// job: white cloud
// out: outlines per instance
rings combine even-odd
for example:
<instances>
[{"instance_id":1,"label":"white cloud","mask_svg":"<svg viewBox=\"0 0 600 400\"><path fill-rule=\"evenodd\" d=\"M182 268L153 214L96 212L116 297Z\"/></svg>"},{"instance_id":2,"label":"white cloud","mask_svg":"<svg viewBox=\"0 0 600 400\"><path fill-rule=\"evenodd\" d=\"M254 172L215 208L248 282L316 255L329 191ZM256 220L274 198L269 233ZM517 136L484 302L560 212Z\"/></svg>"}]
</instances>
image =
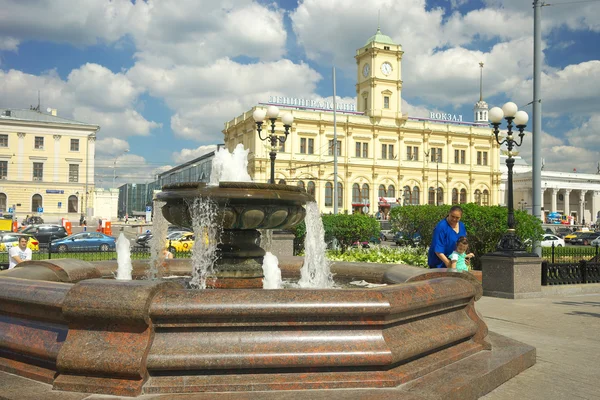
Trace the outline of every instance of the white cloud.
<instances>
[{"instance_id":1,"label":"white cloud","mask_svg":"<svg viewBox=\"0 0 600 400\"><path fill-rule=\"evenodd\" d=\"M116 138L98 138L95 143L95 151L97 156L117 156L123 154L124 150L129 150L129 144L124 140Z\"/></svg>"},{"instance_id":2,"label":"white cloud","mask_svg":"<svg viewBox=\"0 0 600 400\"><path fill-rule=\"evenodd\" d=\"M203 145L205 146L200 146L194 149L183 149L179 152L172 153L172 158L175 163L180 164L187 162L216 150L218 145Z\"/></svg>"}]
</instances>

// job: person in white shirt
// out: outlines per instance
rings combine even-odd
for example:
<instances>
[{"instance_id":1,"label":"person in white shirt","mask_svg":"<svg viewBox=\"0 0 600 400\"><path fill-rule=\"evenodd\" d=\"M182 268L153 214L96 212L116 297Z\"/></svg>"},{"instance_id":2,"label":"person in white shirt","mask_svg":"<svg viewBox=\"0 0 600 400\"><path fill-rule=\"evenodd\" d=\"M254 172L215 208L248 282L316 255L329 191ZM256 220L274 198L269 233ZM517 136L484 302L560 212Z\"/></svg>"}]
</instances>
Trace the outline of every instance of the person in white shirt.
<instances>
[{"instance_id":1,"label":"person in white shirt","mask_svg":"<svg viewBox=\"0 0 600 400\"><path fill-rule=\"evenodd\" d=\"M18 264L24 261L32 259L32 253L31 249L27 247L28 241L28 237L23 236L19 238L18 246L11 247L9 250L9 269L13 268Z\"/></svg>"}]
</instances>

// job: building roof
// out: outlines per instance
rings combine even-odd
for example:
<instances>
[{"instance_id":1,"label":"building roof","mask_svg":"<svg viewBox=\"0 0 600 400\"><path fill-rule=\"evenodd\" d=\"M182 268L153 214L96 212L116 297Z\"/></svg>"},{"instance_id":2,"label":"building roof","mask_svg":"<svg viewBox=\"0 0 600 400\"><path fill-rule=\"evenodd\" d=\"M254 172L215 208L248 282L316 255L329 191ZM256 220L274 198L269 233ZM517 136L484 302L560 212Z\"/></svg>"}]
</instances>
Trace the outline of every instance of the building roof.
<instances>
[{"instance_id":1,"label":"building roof","mask_svg":"<svg viewBox=\"0 0 600 400\"><path fill-rule=\"evenodd\" d=\"M376 34L371 37L366 43L366 45L368 45L373 42L381 43L384 44L397 45L389 36L382 34L380 28L378 27Z\"/></svg>"},{"instance_id":2,"label":"building roof","mask_svg":"<svg viewBox=\"0 0 600 400\"><path fill-rule=\"evenodd\" d=\"M35 110L29 109L16 109L0 108L0 121L6 120L11 121L21 121L36 122L49 123L68 124L100 128L97 125L76 121Z\"/></svg>"}]
</instances>

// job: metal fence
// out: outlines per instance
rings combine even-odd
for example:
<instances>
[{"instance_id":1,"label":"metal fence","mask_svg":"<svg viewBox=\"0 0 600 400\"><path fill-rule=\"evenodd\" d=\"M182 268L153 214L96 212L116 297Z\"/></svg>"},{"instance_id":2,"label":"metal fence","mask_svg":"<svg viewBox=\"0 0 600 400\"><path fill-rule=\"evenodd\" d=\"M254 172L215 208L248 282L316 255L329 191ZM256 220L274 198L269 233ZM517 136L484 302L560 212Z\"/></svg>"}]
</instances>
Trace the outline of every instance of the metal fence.
<instances>
[{"instance_id":1,"label":"metal fence","mask_svg":"<svg viewBox=\"0 0 600 400\"><path fill-rule=\"evenodd\" d=\"M89 251L65 252L52 252L49 247L43 247L32 253L32 260L46 260L64 258L73 258L88 261L104 261L117 260L117 255L116 251L99 251L96 249ZM150 259L151 255L149 247L134 246L136 247L131 247L131 260ZM0 255L0 269L7 269L9 264L8 252L2 252ZM184 251L180 252L172 252L174 258L190 258L192 253L189 251Z\"/></svg>"},{"instance_id":2,"label":"metal fence","mask_svg":"<svg viewBox=\"0 0 600 400\"><path fill-rule=\"evenodd\" d=\"M576 263L582 260L588 260L597 257L599 253L599 246L579 246L557 247L554 246L550 247L542 247L542 258L551 263Z\"/></svg>"},{"instance_id":3,"label":"metal fence","mask_svg":"<svg viewBox=\"0 0 600 400\"><path fill-rule=\"evenodd\" d=\"M582 260L576 263L570 263L552 264L546 261L543 261L542 266L542 286L557 285L579 284L592 283L600 283L600 263Z\"/></svg>"}]
</instances>

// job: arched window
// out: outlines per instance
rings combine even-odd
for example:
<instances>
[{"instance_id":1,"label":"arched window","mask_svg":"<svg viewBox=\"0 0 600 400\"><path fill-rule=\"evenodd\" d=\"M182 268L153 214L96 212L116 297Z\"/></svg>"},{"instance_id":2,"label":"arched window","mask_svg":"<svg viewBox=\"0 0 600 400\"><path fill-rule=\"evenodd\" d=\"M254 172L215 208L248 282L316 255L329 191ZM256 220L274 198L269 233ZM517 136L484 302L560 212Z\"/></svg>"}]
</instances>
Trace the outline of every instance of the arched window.
<instances>
[{"instance_id":1,"label":"arched window","mask_svg":"<svg viewBox=\"0 0 600 400\"><path fill-rule=\"evenodd\" d=\"M387 193L387 197L394 198L395 198L395 187L393 185L389 185L388 188Z\"/></svg>"},{"instance_id":2,"label":"arched window","mask_svg":"<svg viewBox=\"0 0 600 400\"><path fill-rule=\"evenodd\" d=\"M43 200L41 195L37 194L36 194L32 196L31 211L32 212L38 212L38 208L44 207L43 206Z\"/></svg>"},{"instance_id":3,"label":"arched window","mask_svg":"<svg viewBox=\"0 0 600 400\"><path fill-rule=\"evenodd\" d=\"M297 186L303 189L304 190L305 190L305 186L304 182L300 180L299 182L298 180Z\"/></svg>"},{"instance_id":4,"label":"arched window","mask_svg":"<svg viewBox=\"0 0 600 400\"><path fill-rule=\"evenodd\" d=\"M460 192L460 204L466 204L467 202L467 193L466 189L462 188Z\"/></svg>"},{"instance_id":5,"label":"arched window","mask_svg":"<svg viewBox=\"0 0 600 400\"><path fill-rule=\"evenodd\" d=\"M435 205L435 188L433 187L429 187L428 192L428 204L433 205Z\"/></svg>"},{"instance_id":6,"label":"arched window","mask_svg":"<svg viewBox=\"0 0 600 400\"><path fill-rule=\"evenodd\" d=\"M360 198L361 196L360 187L358 183L354 183L356 184L353 184L352 197L352 202L355 203L361 203Z\"/></svg>"},{"instance_id":7,"label":"arched window","mask_svg":"<svg viewBox=\"0 0 600 400\"><path fill-rule=\"evenodd\" d=\"M444 192L443 188L439 187L437 189L437 205L443 205L444 203Z\"/></svg>"},{"instance_id":8,"label":"arched window","mask_svg":"<svg viewBox=\"0 0 600 400\"><path fill-rule=\"evenodd\" d=\"M365 183L365 184L362 185L361 196L361 200L363 204L368 204L370 203L369 196L369 185Z\"/></svg>"},{"instance_id":9,"label":"arched window","mask_svg":"<svg viewBox=\"0 0 600 400\"><path fill-rule=\"evenodd\" d=\"M405 186L403 189L403 205L411 204L410 203L411 195L411 191L409 186Z\"/></svg>"},{"instance_id":10,"label":"arched window","mask_svg":"<svg viewBox=\"0 0 600 400\"><path fill-rule=\"evenodd\" d=\"M6 194L2 193L0 193L0 212L6 212L7 208L7 198Z\"/></svg>"},{"instance_id":11,"label":"arched window","mask_svg":"<svg viewBox=\"0 0 600 400\"><path fill-rule=\"evenodd\" d=\"M77 196L73 195L72 195L68 197L68 213L78 213L78 200Z\"/></svg>"},{"instance_id":12,"label":"arched window","mask_svg":"<svg viewBox=\"0 0 600 400\"><path fill-rule=\"evenodd\" d=\"M474 194L475 199L474 199L476 204L481 205L481 191L478 189L477 189Z\"/></svg>"},{"instance_id":13,"label":"arched window","mask_svg":"<svg viewBox=\"0 0 600 400\"><path fill-rule=\"evenodd\" d=\"M414 186L413 189L411 197L411 204L416 205L420 204L420 189L416 186Z\"/></svg>"},{"instance_id":14,"label":"arched window","mask_svg":"<svg viewBox=\"0 0 600 400\"><path fill-rule=\"evenodd\" d=\"M341 182L338 182L337 187L338 205L338 207L343 207L343 186Z\"/></svg>"},{"instance_id":15,"label":"arched window","mask_svg":"<svg viewBox=\"0 0 600 400\"><path fill-rule=\"evenodd\" d=\"M309 181L307 186L307 190L308 194L312 195L313 197L315 196L316 188L315 184L313 181Z\"/></svg>"},{"instance_id":16,"label":"arched window","mask_svg":"<svg viewBox=\"0 0 600 400\"><path fill-rule=\"evenodd\" d=\"M386 189L384 185L379 185L379 190L378 197L387 197L386 194Z\"/></svg>"},{"instance_id":17,"label":"arched window","mask_svg":"<svg viewBox=\"0 0 600 400\"><path fill-rule=\"evenodd\" d=\"M325 205L326 207L330 207L332 206L333 192L333 185L331 182L327 182L325 185Z\"/></svg>"},{"instance_id":18,"label":"arched window","mask_svg":"<svg viewBox=\"0 0 600 400\"><path fill-rule=\"evenodd\" d=\"M458 190L455 188L453 188L452 191L452 204L458 204L459 202L459 197Z\"/></svg>"},{"instance_id":19,"label":"arched window","mask_svg":"<svg viewBox=\"0 0 600 400\"><path fill-rule=\"evenodd\" d=\"M278 184L285 185L286 185L286 183L285 179L280 179L278 183Z\"/></svg>"},{"instance_id":20,"label":"arched window","mask_svg":"<svg viewBox=\"0 0 600 400\"><path fill-rule=\"evenodd\" d=\"M489 193L487 189L486 188L483 192L482 201L483 205L485 206L489 206Z\"/></svg>"}]
</instances>

